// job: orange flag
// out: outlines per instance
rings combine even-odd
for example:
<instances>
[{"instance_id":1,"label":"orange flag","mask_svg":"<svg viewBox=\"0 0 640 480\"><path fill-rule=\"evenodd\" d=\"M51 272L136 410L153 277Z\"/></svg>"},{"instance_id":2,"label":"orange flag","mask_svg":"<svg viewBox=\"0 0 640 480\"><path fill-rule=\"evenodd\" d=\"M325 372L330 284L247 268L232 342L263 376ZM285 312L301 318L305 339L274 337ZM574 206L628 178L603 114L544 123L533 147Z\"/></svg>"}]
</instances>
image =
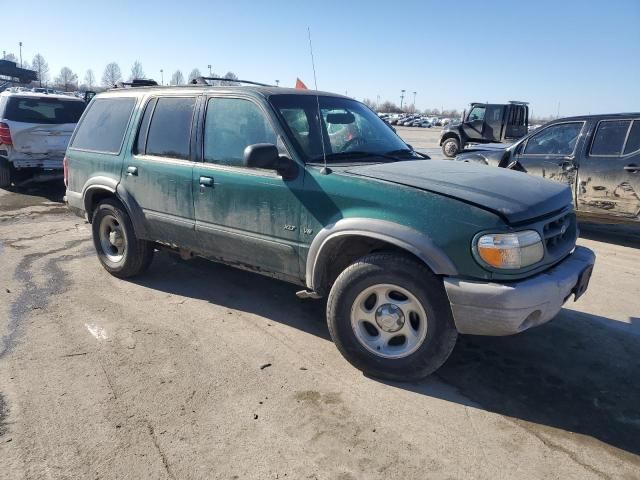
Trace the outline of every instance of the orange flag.
<instances>
[{"instance_id":1,"label":"orange flag","mask_svg":"<svg viewBox=\"0 0 640 480\"><path fill-rule=\"evenodd\" d=\"M295 88L298 89L308 89L306 85L298 78L296 80Z\"/></svg>"}]
</instances>

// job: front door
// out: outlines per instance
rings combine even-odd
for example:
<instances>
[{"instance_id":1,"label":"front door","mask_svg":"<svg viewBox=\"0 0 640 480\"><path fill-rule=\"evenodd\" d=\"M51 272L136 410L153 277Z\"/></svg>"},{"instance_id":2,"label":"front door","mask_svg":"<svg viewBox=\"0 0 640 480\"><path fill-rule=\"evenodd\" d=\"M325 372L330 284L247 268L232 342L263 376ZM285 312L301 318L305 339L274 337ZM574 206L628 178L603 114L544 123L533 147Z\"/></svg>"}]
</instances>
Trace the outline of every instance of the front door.
<instances>
[{"instance_id":1,"label":"front door","mask_svg":"<svg viewBox=\"0 0 640 480\"><path fill-rule=\"evenodd\" d=\"M462 124L463 131L465 136L465 142L483 141L483 136L484 120L486 111L486 107L483 105L477 105L472 107L466 119Z\"/></svg>"},{"instance_id":2,"label":"front door","mask_svg":"<svg viewBox=\"0 0 640 480\"><path fill-rule=\"evenodd\" d=\"M527 173L567 184L574 188L577 171L577 166L575 158L575 152L578 147L582 148L581 141L581 135L584 125L583 121L558 123L542 129L531 136L523 143L516 147L515 154L518 161Z\"/></svg>"},{"instance_id":3,"label":"front door","mask_svg":"<svg viewBox=\"0 0 640 480\"><path fill-rule=\"evenodd\" d=\"M248 145L263 143L278 144L278 136L266 112L253 100L246 98L216 97L207 100L203 136L203 162L196 166L193 173L193 189L197 234L203 253L228 262L292 278L299 279L300 204L298 198L302 183L302 168L296 178L286 181L274 171L244 167L243 162L243 152Z\"/></svg>"},{"instance_id":4,"label":"front door","mask_svg":"<svg viewBox=\"0 0 640 480\"><path fill-rule=\"evenodd\" d=\"M629 218L638 218L640 211L640 119L621 119L619 120L604 120L599 123L595 132L589 153L580 165L577 201L579 211L598 216Z\"/></svg>"},{"instance_id":5,"label":"front door","mask_svg":"<svg viewBox=\"0 0 640 480\"><path fill-rule=\"evenodd\" d=\"M191 158L191 132L196 100L195 95L186 97L166 97L152 98L147 104L137 135L133 155L124 160L122 182L131 199L143 213L143 221L150 239L194 249L195 223L192 189L192 172L194 164Z\"/></svg>"}]
</instances>

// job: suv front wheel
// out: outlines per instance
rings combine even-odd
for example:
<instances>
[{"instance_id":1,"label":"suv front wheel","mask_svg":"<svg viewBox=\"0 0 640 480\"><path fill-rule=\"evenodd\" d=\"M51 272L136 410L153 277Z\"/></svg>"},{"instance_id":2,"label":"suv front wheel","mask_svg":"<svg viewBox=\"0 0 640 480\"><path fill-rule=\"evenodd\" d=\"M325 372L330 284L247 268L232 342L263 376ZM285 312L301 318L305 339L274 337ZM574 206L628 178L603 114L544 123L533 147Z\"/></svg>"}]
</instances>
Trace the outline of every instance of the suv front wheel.
<instances>
[{"instance_id":1,"label":"suv front wheel","mask_svg":"<svg viewBox=\"0 0 640 480\"><path fill-rule=\"evenodd\" d=\"M396 380L411 380L425 377L437 370L446 360L455 346L457 335L447 297L441 280L422 264L406 256L389 253L380 253L366 256L353 263L339 275L329 294L327 310L328 327L333 341L346 359L357 368L372 376Z\"/></svg>"},{"instance_id":2,"label":"suv front wheel","mask_svg":"<svg viewBox=\"0 0 640 480\"><path fill-rule=\"evenodd\" d=\"M455 157L460 150L460 143L458 139L454 137L452 137L445 140L442 144L442 149L443 153L446 157L451 158Z\"/></svg>"},{"instance_id":3,"label":"suv front wheel","mask_svg":"<svg viewBox=\"0 0 640 480\"><path fill-rule=\"evenodd\" d=\"M108 199L101 202L96 208L93 214L92 225L93 242L99 259L104 268L113 275L120 278L132 277L146 270L152 261L154 251L152 242L137 239L134 231L132 222L123 206L117 200Z\"/></svg>"}]
</instances>

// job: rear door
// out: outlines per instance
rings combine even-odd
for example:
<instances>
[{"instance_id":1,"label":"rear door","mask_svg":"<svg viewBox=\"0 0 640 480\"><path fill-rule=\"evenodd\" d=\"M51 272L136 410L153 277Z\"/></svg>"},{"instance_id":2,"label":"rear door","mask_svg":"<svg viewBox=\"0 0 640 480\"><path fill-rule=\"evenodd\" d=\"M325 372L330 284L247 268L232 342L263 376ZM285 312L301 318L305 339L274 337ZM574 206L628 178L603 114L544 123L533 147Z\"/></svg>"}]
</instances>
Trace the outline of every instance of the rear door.
<instances>
[{"instance_id":1,"label":"rear door","mask_svg":"<svg viewBox=\"0 0 640 480\"><path fill-rule=\"evenodd\" d=\"M54 97L50 98L34 96L10 96L7 101L3 122L9 126L13 145L11 160L26 159L36 160L43 158L62 160L75 126L85 108L84 102L72 98L66 99Z\"/></svg>"},{"instance_id":2,"label":"rear door","mask_svg":"<svg viewBox=\"0 0 640 480\"><path fill-rule=\"evenodd\" d=\"M505 116L505 131L504 138L517 139L525 136L528 132L528 105L510 104L506 107L507 113Z\"/></svg>"},{"instance_id":3,"label":"rear door","mask_svg":"<svg viewBox=\"0 0 640 480\"><path fill-rule=\"evenodd\" d=\"M195 248L195 222L191 184L194 164L192 160L192 126L194 121L197 99L196 95L188 96L167 96L153 97L147 103L138 130L132 154L123 163L122 185L127 192L137 209L142 211L144 225L150 239L187 248Z\"/></svg>"},{"instance_id":4,"label":"rear door","mask_svg":"<svg viewBox=\"0 0 640 480\"><path fill-rule=\"evenodd\" d=\"M581 162L579 170L579 187L577 196L578 210L589 214L606 217L620 217L624 219L638 218L640 210L640 118L603 120L598 123L587 155Z\"/></svg>"},{"instance_id":5,"label":"rear door","mask_svg":"<svg viewBox=\"0 0 640 480\"><path fill-rule=\"evenodd\" d=\"M582 149L584 121L574 121L553 124L538 130L524 142L517 146L515 152L515 157L527 173L567 184L574 188L577 172L576 152L578 148Z\"/></svg>"},{"instance_id":6,"label":"rear door","mask_svg":"<svg viewBox=\"0 0 640 480\"><path fill-rule=\"evenodd\" d=\"M485 123L483 133L485 140L493 142L501 142L504 123L504 112L506 107L503 105L487 105L485 115Z\"/></svg>"}]
</instances>

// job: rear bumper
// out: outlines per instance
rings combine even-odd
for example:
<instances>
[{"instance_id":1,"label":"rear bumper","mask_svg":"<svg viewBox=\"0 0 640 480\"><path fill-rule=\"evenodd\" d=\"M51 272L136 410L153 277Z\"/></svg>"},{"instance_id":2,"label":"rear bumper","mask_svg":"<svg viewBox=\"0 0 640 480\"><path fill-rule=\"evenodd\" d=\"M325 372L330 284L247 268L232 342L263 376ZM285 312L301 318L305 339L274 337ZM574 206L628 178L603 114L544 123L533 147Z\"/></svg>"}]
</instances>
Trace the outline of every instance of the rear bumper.
<instances>
[{"instance_id":1,"label":"rear bumper","mask_svg":"<svg viewBox=\"0 0 640 480\"><path fill-rule=\"evenodd\" d=\"M469 281L453 277L444 278L444 283L450 302L456 327L460 334L469 334L499 336L515 334L544 323L555 317L569 297L573 294L583 271L595 264L595 254L585 247L576 247L575 251L559 264L547 271L525 280L501 284Z\"/></svg>"},{"instance_id":2,"label":"rear bumper","mask_svg":"<svg viewBox=\"0 0 640 480\"><path fill-rule=\"evenodd\" d=\"M64 197L64 201L66 202L68 207L72 212L78 216L86 219L87 215L85 209L82 194L77 192L71 191L67 189Z\"/></svg>"}]
</instances>

